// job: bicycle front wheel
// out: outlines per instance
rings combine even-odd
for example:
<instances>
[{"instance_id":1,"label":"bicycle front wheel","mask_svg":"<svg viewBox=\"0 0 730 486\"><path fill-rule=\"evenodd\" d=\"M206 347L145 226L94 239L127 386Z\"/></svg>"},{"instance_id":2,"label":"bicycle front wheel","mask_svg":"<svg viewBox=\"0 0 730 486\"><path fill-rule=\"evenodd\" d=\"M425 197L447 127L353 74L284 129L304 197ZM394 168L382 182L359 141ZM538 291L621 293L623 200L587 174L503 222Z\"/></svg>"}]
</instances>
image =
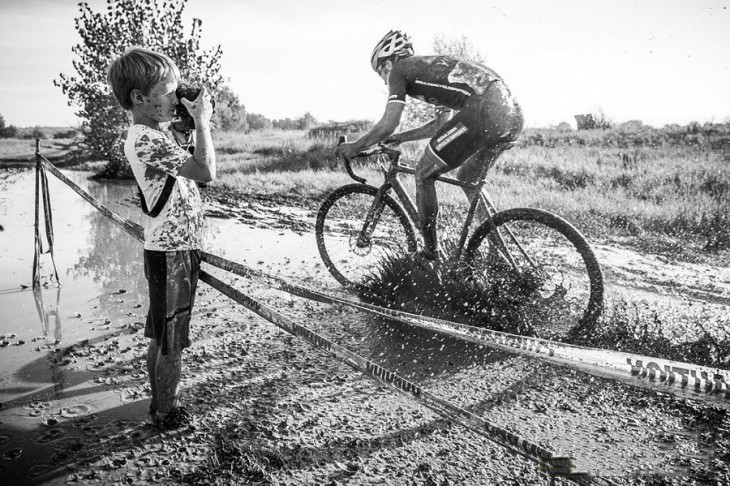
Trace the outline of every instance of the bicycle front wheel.
<instances>
[{"instance_id":1,"label":"bicycle front wheel","mask_svg":"<svg viewBox=\"0 0 730 486\"><path fill-rule=\"evenodd\" d=\"M377 188L363 184L351 184L340 188L331 193L323 202L318 212L315 228L316 241L323 262L336 280L345 286L361 289L367 277L374 274L385 258L394 257L416 251L417 243L414 228L404 210L387 194L382 195L376 203Z\"/></svg>"},{"instance_id":2,"label":"bicycle front wheel","mask_svg":"<svg viewBox=\"0 0 730 486\"><path fill-rule=\"evenodd\" d=\"M603 311L604 286L602 272L592 249L580 232L564 219L546 211L528 208L516 208L497 213L491 221L486 221L476 230L467 247L464 258L477 271L482 273L490 285L505 286L496 290L497 295L511 294L506 298L517 309L516 316L540 337L550 338L564 335L578 325L595 322Z\"/></svg>"}]
</instances>

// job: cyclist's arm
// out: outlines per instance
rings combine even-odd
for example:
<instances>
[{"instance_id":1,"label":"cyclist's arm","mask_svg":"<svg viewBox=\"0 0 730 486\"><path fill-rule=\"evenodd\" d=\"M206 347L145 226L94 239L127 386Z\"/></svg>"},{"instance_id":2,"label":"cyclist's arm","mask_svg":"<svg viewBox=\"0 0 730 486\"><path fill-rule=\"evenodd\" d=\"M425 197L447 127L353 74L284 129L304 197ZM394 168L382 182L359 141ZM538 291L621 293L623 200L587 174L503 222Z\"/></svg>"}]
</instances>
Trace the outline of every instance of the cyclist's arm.
<instances>
[{"instance_id":1,"label":"cyclist's arm","mask_svg":"<svg viewBox=\"0 0 730 486\"><path fill-rule=\"evenodd\" d=\"M424 139L433 137L437 133L438 129L446 123L452 117L452 110L438 110L437 108L435 118L434 118L422 126L392 135L389 140L400 143Z\"/></svg>"},{"instance_id":2,"label":"cyclist's arm","mask_svg":"<svg viewBox=\"0 0 730 486\"><path fill-rule=\"evenodd\" d=\"M374 126L370 131L357 141L353 143L353 151L356 153L365 150L374 145L385 140L392 135L399 124L405 105L404 103L396 102L387 103L385 112L382 118Z\"/></svg>"}]
</instances>

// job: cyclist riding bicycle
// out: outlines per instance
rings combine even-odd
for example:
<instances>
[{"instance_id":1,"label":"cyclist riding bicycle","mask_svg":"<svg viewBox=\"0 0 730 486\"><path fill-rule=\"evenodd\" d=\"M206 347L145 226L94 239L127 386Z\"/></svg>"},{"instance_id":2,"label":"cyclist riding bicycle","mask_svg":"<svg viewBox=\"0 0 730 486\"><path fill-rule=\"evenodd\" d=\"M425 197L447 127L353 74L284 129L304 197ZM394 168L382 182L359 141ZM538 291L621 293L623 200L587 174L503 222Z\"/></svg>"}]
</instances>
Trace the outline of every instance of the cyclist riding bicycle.
<instances>
[{"instance_id":1,"label":"cyclist riding bicycle","mask_svg":"<svg viewBox=\"0 0 730 486\"><path fill-rule=\"evenodd\" d=\"M459 167L456 177L462 181L475 182L485 164L490 165L498 156L506 142L515 141L523 126L522 112L506 85L496 72L477 62L460 60L449 56L415 56L412 44L406 34L391 30L377 44L371 55L371 66L389 87L389 95L384 115L369 132L355 142L339 144L335 152L338 157L351 158L371 146L381 142L396 143L431 138L416 168L416 202L425 246L422 256L429 260L438 260L440 251L437 232L438 204L435 182L437 177ZM406 94L436 106L434 119L420 127L394 134L399 124L406 102Z\"/></svg>"}]
</instances>

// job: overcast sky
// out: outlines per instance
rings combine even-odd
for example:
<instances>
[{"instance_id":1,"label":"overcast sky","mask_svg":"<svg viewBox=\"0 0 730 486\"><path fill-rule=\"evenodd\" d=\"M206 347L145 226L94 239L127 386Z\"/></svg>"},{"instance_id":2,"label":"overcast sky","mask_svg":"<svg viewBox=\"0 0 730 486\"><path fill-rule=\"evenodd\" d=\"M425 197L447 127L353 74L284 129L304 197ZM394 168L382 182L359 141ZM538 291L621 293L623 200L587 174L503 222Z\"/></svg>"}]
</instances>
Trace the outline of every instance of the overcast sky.
<instances>
[{"instance_id":1,"label":"overcast sky","mask_svg":"<svg viewBox=\"0 0 730 486\"><path fill-rule=\"evenodd\" d=\"M194 16L203 20L203 45L222 45L222 72L249 112L261 113L270 118L296 118L309 111L319 120L378 119L384 110L386 88L370 67L369 58L373 46L389 29L400 29L410 33L417 54L433 54L433 39L438 35L455 38L467 35L491 68L501 74L523 107L528 126L546 126L564 121L574 123L573 115L601 110L615 122L637 119L654 126L695 121L723 122L730 117L730 1L708 0L583 0L237 0L189 0L186 9L186 26ZM81 41L73 26L79 11L75 0L0 0L0 89L0 111L7 123L22 126L65 126L78 124L73 109L53 82L61 72L73 75L71 47ZM106 0L88 0L94 10L105 9Z\"/></svg>"}]
</instances>

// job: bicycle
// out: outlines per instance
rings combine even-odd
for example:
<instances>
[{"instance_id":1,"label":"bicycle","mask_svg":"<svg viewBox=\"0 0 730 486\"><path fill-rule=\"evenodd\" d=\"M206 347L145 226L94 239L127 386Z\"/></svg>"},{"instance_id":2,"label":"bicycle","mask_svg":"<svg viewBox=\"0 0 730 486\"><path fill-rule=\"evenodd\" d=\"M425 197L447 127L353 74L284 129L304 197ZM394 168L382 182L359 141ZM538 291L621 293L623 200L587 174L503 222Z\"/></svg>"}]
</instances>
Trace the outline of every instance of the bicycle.
<instances>
[{"instance_id":1,"label":"bicycle","mask_svg":"<svg viewBox=\"0 0 730 486\"><path fill-rule=\"evenodd\" d=\"M602 313L604 286L601 269L593 251L583 235L566 220L547 211L531 208L513 208L498 212L486 188L487 165L474 184L443 175L437 181L471 190L469 209L462 225L458 242L450 258L452 262L465 262L473 268L484 269L488 273L507 268L518 274L530 273L536 286L532 305L539 311L550 310L553 314L547 318L548 326L571 326L578 323L595 322ZM338 187L326 197L318 210L315 228L316 241L323 262L334 278L344 286L358 290L367 290L363 283L381 265L384 258L416 252L418 248L418 215L416 207L401 180L400 174L415 174L415 169L400 161L401 154L399 150L381 144L372 149L359 153L355 158L375 156L385 181L377 188L353 172L350 160L344 159L346 171L357 183ZM486 210L486 216L468 237L480 201ZM512 147L512 143L504 143L497 153Z\"/></svg>"}]
</instances>

